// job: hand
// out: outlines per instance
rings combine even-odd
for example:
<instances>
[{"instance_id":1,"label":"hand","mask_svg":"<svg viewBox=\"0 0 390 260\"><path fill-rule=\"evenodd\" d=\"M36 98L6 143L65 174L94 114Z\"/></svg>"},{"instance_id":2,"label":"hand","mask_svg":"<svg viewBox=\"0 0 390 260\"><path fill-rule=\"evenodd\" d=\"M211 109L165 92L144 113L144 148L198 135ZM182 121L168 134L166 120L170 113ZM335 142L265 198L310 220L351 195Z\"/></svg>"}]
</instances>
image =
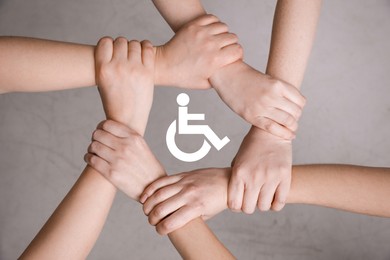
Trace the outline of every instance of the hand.
<instances>
[{"instance_id":1,"label":"hand","mask_svg":"<svg viewBox=\"0 0 390 260\"><path fill-rule=\"evenodd\" d=\"M205 220L210 218L227 208L227 189L230 173L230 168L222 169L213 168L197 170L191 172L168 176L159 179L147 187L141 196L140 202L144 204L143 208L146 215L148 215L150 224L155 225L159 234L167 234L183 226L197 217L201 217Z\"/></svg>"},{"instance_id":2,"label":"hand","mask_svg":"<svg viewBox=\"0 0 390 260\"><path fill-rule=\"evenodd\" d=\"M111 120L107 120L99 124L92 137L92 141L84 158L87 163L93 168L99 172L118 188L134 200L138 200L144 189L153 181L165 175L165 171L159 162L150 150L144 139L137 133L133 130L122 124Z\"/></svg>"},{"instance_id":3,"label":"hand","mask_svg":"<svg viewBox=\"0 0 390 260\"><path fill-rule=\"evenodd\" d=\"M164 45L157 47L156 54L156 81L163 85L172 85L185 88L198 89L205 89L210 88L209 78L217 69L241 59L243 52L241 46L237 44L238 40L237 36L228 32L228 27L224 24L219 22L218 18L212 15L205 15L190 22L182 27L171 40Z\"/></svg>"},{"instance_id":4,"label":"hand","mask_svg":"<svg viewBox=\"0 0 390 260\"><path fill-rule=\"evenodd\" d=\"M251 124L272 134L287 140L293 139L298 126L298 121L300 117L305 103L305 99L295 87L287 83L263 74L243 63L241 65L235 62L235 65L225 67L212 76L211 82L223 101L235 112Z\"/></svg>"},{"instance_id":5,"label":"hand","mask_svg":"<svg viewBox=\"0 0 390 260\"><path fill-rule=\"evenodd\" d=\"M282 209L285 205L290 188L292 163L292 149L291 142L277 137L255 127L252 128L244 139L232 164L232 175L229 183L228 194L228 207L234 211L243 211L249 214L253 213L257 207L262 211L266 211L270 209L272 203L272 209L277 211Z\"/></svg>"},{"instance_id":6,"label":"hand","mask_svg":"<svg viewBox=\"0 0 390 260\"><path fill-rule=\"evenodd\" d=\"M129 41L121 36L114 41L110 38L101 38L96 48L95 55L96 80L101 98L103 102L104 110L108 118L125 124L131 127L143 136L147 122L153 99L154 79L154 53L152 44L146 40L141 43L134 41Z\"/></svg>"}]
</instances>

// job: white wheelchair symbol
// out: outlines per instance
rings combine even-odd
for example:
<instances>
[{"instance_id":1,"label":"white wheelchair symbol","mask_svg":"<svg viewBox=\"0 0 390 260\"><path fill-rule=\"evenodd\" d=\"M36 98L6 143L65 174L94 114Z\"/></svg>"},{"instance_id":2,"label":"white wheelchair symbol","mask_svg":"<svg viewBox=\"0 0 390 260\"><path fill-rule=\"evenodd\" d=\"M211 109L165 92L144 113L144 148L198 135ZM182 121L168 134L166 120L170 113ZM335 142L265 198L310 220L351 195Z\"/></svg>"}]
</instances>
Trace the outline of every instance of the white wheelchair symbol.
<instances>
[{"instance_id":1,"label":"white wheelchair symbol","mask_svg":"<svg viewBox=\"0 0 390 260\"><path fill-rule=\"evenodd\" d=\"M182 151L178 148L176 144L175 139L176 131L179 134L201 134L205 136L209 141L218 151L224 147L230 140L226 135L223 139L219 138L211 128L207 125L189 125L188 122L192 120L205 120L205 114L189 114L187 105L189 104L190 99L188 95L184 93L182 93L177 96L178 110L178 120L174 120L170 125L167 131L166 138L167 147L172 154L174 156L178 159L185 162L193 162L197 161L201 159L207 155L211 148L210 144L204 139L203 144L199 150L195 152L191 153L187 153Z\"/></svg>"}]
</instances>

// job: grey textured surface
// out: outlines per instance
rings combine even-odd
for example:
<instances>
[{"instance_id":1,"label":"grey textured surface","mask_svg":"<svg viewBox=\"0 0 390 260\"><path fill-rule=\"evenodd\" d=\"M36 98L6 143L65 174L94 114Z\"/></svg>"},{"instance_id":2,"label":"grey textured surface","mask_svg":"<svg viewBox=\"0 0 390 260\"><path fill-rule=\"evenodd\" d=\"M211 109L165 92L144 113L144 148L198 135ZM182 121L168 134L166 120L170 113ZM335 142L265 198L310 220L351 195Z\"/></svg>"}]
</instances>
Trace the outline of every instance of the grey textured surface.
<instances>
[{"instance_id":1,"label":"grey textured surface","mask_svg":"<svg viewBox=\"0 0 390 260\"><path fill-rule=\"evenodd\" d=\"M303 92L308 101L300 126L299 135L294 144L294 163L348 163L381 166L390 166L390 140L388 136L390 129L390 0L361 1L343 1L329 0L324 2L317 38L303 86ZM103 115L98 94L95 88L50 93L32 94L8 94L0 96L0 259L14 259L22 252L76 180L84 166L82 159L92 131ZM225 212L209 222L210 226L239 259L390 259L390 220L358 215L325 208L289 205L280 213L259 213L249 216ZM65 1L33 0L0 0L0 35L21 35L92 44L105 35L151 40L156 44L163 43L171 37L172 33L150 1L123 0ZM170 173L196 168L229 164L249 126L235 115L221 102L213 91L189 92L191 97L191 110L205 113L209 123L218 133L230 136L231 143L219 152L213 152L197 163L180 163L167 152L164 137L168 125L175 117L175 98L180 89L158 88L146 136L150 145ZM120 194L117 198L101 237L90 255L89 259L174 259L179 257L168 240L157 235L147 222L138 205ZM267 60L274 1L230 0L226 1L204 1L207 10L221 17L240 38L245 51L245 61L263 71ZM193 139L192 144L197 145L200 139Z\"/></svg>"}]
</instances>

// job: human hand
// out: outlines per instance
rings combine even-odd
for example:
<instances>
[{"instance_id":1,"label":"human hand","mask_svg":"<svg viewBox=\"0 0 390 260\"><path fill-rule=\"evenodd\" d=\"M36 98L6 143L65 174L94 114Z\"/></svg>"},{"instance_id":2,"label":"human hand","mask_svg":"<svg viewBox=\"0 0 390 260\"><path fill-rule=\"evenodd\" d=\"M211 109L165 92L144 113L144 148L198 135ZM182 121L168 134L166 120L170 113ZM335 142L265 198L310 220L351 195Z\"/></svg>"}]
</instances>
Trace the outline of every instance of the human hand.
<instances>
[{"instance_id":1,"label":"human hand","mask_svg":"<svg viewBox=\"0 0 390 260\"><path fill-rule=\"evenodd\" d=\"M114 41L110 38L106 37L100 40L96 48L95 55L96 80L107 118L120 122L132 127L136 132L143 135L147 122L153 99L154 81L154 53L152 44L147 41L140 42L132 41L128 42L126 38L120 37Z\"/></svg>"},{"instance_id":2,"label":"human hand","mask_svg":"<svg viewBox=\"0 0 390 260\"><path fill-rule=\"evenodd\" d=\"M173 38L164 45L156 48L156 82L162 85L171 85L185 88L198 89L205 89L210 88L209 77L218 69L237 60L242 59L243 52L241 46L237 44L238 40L236 35L228 32L228 28L226 24L221 23L218 18L212 15L204 15L186 24L177 32Z\"/></svg>"},{"instance_id":3,"label":"human hand","mask_svg":"<svg viewBox=\"0 0 390 260\"><path fill-rule=\"evenodd\" d=\"M183 226L195 218L200 217L206 220L212 217L227 208L227 189L230 173L230 168L212 168L208 169L202 169L170 176L163 177L150 184L145 190L141 196L140 202L144 204L143 208L146 215L148 215L150 224L155 225L156 229L159 234L167 234Z\"/></svg>"},{"instance_id":4,"label":"human hand","mask_svg":"<svg viewBox=\"0 0 390 260\"><path fill-rule=\"evenodd\" d=\"M118 188L131 198L135 200L139 200L141 194L146 187L152 182L160 177L165 176L165 172L162 166L150 150L143 137L128 127L120 123L110 120L106 120L99 124L92 137L92 141L84 158L87 163L93 168L99 172Z\"/></svg>"},{"instance_id":5,"label":"human hand","mask_svg":"<svg viewBox=\"0 0 390 260\"><path fill-rule=\"evenodd\" d=\"M291 180L292 158L292 147L291 142L275 136L253 126L244 139L232 164L232 175L230 179L228 190L228 207L234 211L243 211L248 214L254 213L256 206L262 211L266 211L271 208L277 211L282 209L285 205L290 188Z\"/></svg>"},{"instance_id":6,"label":"human hand","mask_svg":"<svg viewBox=\"0 0 390 260\"><path fill-rule=\"evenodd\" d=\"M226 66L211 77L211 82L221 98L231 109L251 124L272 134L287 140L293 139L298 126L298 122L305 104L305 99L295 87L285 82L263 74L243 63L239 64L235 63L234 65Z\"/></svg>"}]
</instances>

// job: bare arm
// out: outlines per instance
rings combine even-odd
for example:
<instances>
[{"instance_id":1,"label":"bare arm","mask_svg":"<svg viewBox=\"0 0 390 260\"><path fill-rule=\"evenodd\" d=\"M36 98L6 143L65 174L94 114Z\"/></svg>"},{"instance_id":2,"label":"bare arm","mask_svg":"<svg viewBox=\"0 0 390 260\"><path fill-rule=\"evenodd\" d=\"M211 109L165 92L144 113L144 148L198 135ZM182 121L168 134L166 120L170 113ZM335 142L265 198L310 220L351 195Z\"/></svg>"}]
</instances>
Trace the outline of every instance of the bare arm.
<instances>
[{"instance_id":1,"label":"bare arm","mask_svg":"<svg viewBox=\"0 0 390 260\"><path fill-rule=\"evenodd\" d=\"M176 33L183 25L196 18L206 14L206 12L203 7L200 1L198 0L183 1L179 0L153 0L154 4L160 13L172 29Z\"/></svg>"},{"instance_id":2,"label":"bare arm","mask_svg":"<svg viewBox=\"0 0 390 260\"><path fill-rule=\"evenodd\" d=\"M390 193L390 168L381 168L346 165L302 165L304 166L293 166L291 189L287 199L287 203L296 204L308 204L333 208L357 213L383 217L390 217L390 203L389 199ZM227 188L231 172L231 168L212 168L208 169L202 169L161 178L149 185L141 195L147 198L144 204L144 211L149 217L149 222L156 226L160 233L168 233L182 226L186 223L200 216L205 219L209 219L227 208Z\"/></svg>"},{"instance_id":3,"label":"bare arm","mask_svg":"<svg viewBox=\"0 0 390 260\"><path fill-rule=\"evenodd\" d=\"M384 217L390 217L390 188L390 168L382 168L347 165L307 165L305 166L297 166L293 168L293 172L290 196L288 198L288 203L301 203L322 206L344 210L362 214L372 215Z\"/></svg>"},{"instance_id":4,"label":"bare arm","mask_svg":"<svg viewBox=\"0 0 390 260\"><path fill-rule=\"evenodd\" d=\"M94 46L45 40L22 37L0 37L0 93L11 92L33 92L65 89L89 86L95 85L94 50Z\"/></svg>"},{"instance_id":5,"label":"bare arm","mask_svg":"<svg viewBox=\"0 0 390 260\"><path fill-rule=\"evenodd\" d=\"M225 66L218 70L209 78L210 82L221 98L231 109L250 123L266 131L285 139L293 139L295 126L304 104L304 98L293 86L285 82L264 74L252 68L241 60ZM199 0L190 0L186 1L174 0L153 0L154 4L174 31L176 31L187 22L206 13ZM288 123L284 118L290 118L291 119Z\"/></svg>"},{"instance_id":6,"label":"bare arm","mask_svg":"<svg viewBox=\"0 0 390 260\"><path fill-rule=\"evenodd\" d=\"M244 140L234 160L231 181L229 185L229 207L235 209L242 209L247 213L253 213L256 207L264 211L271 209L280 211L285 205L290 186L291 177L292 155L291 142L270 134L252 125L252 127ZM276 5L269 57L266 74L287 82L299 90L302 82L314 39L318 20L320 13L321 0L299 0L295 1L279 0ZM244 186L239 183L245 183L249 189L245 192L243 200L239 195ZM293 121L292 118L285 117L285 121ZM299 125L295 124L295 131Z\"/></svg>"},{"instance_id":7,"label":"bare arm","mask_svg":"<svg viewBox=\"0 0 390 260\"><path fill-rule=\"evenodd\" d=\"M314 40L318 21L320 15L320 11L322 0L299 0L295 1L283 0L278 0L275 11L270 50L266 73L270 75L288 82L299 89L301 85Z\"/></svg>"},{"instance_id":8,"label":"bare arm","mask_svg":"<svg viewBox=\"0 0 390 260\"><path fill-rule=\"evenodd\" d=\"M85 259L95 243L103 227L116 193L116 188L92 167L87 166L74 186L54 212L38 234L24 252L20 258L25 259ZM99 81L103 85L101 90L106 116L111 119L128 124L137 129L143 134L147 119L131 114L135 112L145 111L142 115L147 118L150 109L153 90L154 56L150 42L148 48L149 57L145 55L145 59L152 63L153 68L148 71L151 80L143 85L143 91L136 92L134 88L144 82L140 79L147 73L130 64L126 64L129 70L120 78L122 79L131 72L130 80L119 86ZM101 48L97 59L111 60L113 56L113 44L108 38L100 42ZM124 53L127 58L127 39L120 38L115 48L117 53ZM117 62L118 58L114 57L113 63ZM142 98L144 102L139 102L138 98ZM136 42L130 43L138 47ZM119 93L120 86L123 91Z\"/></svg>"},{"instance_id":9,"label":"bare arm","mask_svg":"<svg viewBox=\"0 0 390 260\"><path fill-rule=\"evenodd\" d=\"M91 250L102 229L115 196L116 192L116 188L97 172L90 167L86 167L78 180L33 240L20 257L22 259L85 259Z\"/></svg>"},{"instance_id":10,"label":"bare arm","mask_svg":"<svg viewBox=\"0 0 390 260\"><path fill-rule=\"evenodd\" d=\"M95 79L94 54L95 46L22 37L0 37L0 93L13 92L31 92L61 90L96 85ZM238 39L234 34L230 34L226 25L219 23L217 17L205 16L188 23L186 28L182 28L173 38L164 45L155 47L156 57L156 66L154 81L156 85L174 86L186 88L210 88L208 79L214 71L241 58L242 54L241 48L237 43Z\"/></svg>"},{"instance_id":11,"label":"bare arm","mask_svg":"<svg viewBox=\"0 0 390 260\"><path fill-rule=\"evenodd\" d=\"M128 61L128 49L139 55L140 49L136 42L130 42L128 48L126 39L120 38L113 43L108 39L103 39L99 44L100 48L97 54L97 66L99 86L107 117L127 125L138 131L136 134L133 130L126 131L119 127L111 131L123 141L125 132L135 142L129 146L135 150L135 156L131 156L132 161L126 160L132 167L132 172L138 172L142 165L149 165L146 173L141 171L141 176L134 174L130 193L141 193L143 189L142 182L150 183L149 178L158 179L164 172L158 164L154 167L152 154L139 147L143 144L138 134L143 134L152 101L153 91L153 57L150 43L142 42L142 60L146 68L138 66L141 59L131 55ZM101 175L88 166L82 174L80 178L20 258L25 259L85 259L96 241L102 229L116 192L116 188ZM172 235L171 239L181 255L189 259L202 259L206 258L219 259L226 259L233 258L230 253L218 240L201 220L196 220L186 227ZM94 133L94 137L107 140L107 135L103 134L103 129L109 129L119 123L112 121L108 121L99 125L99 129ZM128 69L116 70L117 66ZM92 145L90 149L103 146ZM129 148L125 152L120 154L129 154ZM128 102L131 98L135 102ZM99 150L96 154L101 154Z\"/></svg>"}]
</instances>

